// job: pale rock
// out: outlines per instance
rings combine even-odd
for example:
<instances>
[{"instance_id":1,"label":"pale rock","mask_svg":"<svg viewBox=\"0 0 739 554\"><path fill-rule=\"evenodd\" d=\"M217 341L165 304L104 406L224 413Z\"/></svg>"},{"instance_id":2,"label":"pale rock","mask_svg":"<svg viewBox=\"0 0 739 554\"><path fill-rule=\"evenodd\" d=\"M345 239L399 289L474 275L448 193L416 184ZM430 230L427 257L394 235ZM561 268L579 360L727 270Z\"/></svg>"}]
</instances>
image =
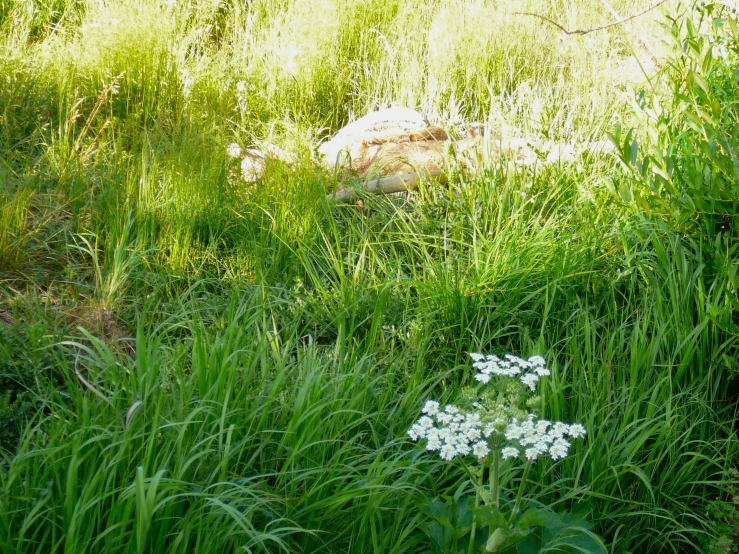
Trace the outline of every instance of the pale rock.
<instances>
[{"instance_id":1,"label":"pale rock","mask_svg":"<svg viewBox=\"0 0 739 554\"><path fill-rule=\"evenodd\" d=\"M247 149L242 153L243 157L241 164L241 170L242 178L248 183L257 181L263 177L266 169L266 156L258 150L254 149Z\"/></svg>"},{"instance_id":2,"label":"pale rock","mask_svg":"<svg viewBox=\"0 0 739 554\"><path fill-rule=\"evenodd\" d=\"M409 108L396 107L379 110L371 113L344 127L318 149L323 165L328 169L352 173L364 178L388 176L397 174L438 171L444 167L450 156L470 150L477 144L477 127L471 125L467 139L456 141L441 127L430 126L421 114ZM461 159L462 166L468 166L471 158Z\"/></svg>"}]
</instances>

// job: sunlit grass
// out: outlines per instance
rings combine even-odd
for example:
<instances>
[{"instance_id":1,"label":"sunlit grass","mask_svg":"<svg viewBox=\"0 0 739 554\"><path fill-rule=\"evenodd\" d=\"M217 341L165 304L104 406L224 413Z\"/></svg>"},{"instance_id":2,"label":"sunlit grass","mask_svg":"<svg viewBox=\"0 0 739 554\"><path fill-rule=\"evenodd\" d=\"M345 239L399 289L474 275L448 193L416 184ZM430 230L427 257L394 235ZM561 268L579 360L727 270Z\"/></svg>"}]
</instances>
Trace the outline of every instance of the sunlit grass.
<instances>
[{"instance_id":1,"label":"sunlit grass","mask_svg":"<svg viewBox=\"0 0 739 554\"><path fill-rule=\"evenodd\" d=\"M524 166L492 158L474 175L454 175L448 188L429 184L410 197L365 197L361 207L326 200L337 179L310 161L316 141L367 111L395 103L414 107L445 127L480 120L491 134L561 142L601 140L616 122L629 123L633 89L661 83L653 58L665 55L660 9L619 27L582 36L566 35L540 19L512 12L535 12L576 30L614 21L606 2L393 1L99 2L60 0L35 5L0 1L0 384L0 445L0 552L425 552L430 548L420 504L470 486L465 473L419 450L405 435L426 398L453 399L472 378L467 352L545 354L553 373L543 392L547 419L585 423L588 435L564 461L539 464L531 473L530 499L562 509L584 508L613 553L705 551L715 524L705 511L737 457L734 413L736 354L736 261L731 237L683 236L614 195L615 158L588 154L562 164ZM275 162L257 187L236 182L224 147L234 141L245 147L264 139L295 151L301 161L292 167ZM622 0L609 3L621 17L643 10L647 2ZM519 477L508 472L502 494L509 495Z\"/></svg>"}]
</instances>

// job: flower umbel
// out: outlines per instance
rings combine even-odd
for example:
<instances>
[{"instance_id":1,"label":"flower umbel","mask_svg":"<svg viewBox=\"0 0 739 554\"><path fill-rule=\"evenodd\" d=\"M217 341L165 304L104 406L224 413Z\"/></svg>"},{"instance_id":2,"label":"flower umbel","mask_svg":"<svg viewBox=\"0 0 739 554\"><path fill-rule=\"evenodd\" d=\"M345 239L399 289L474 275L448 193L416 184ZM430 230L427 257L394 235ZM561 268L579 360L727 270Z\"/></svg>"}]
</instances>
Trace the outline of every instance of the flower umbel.
<instances>
[{"instance_id":1,"label":"flower umbel","mask_svg":"<svg viewBox=\"0 0 739 554\"><path fill-rule=\"evenodd\" d=\"M427 450L438 451L443 460L451 460L458 456L473 454L479 459L485 458L493 450L505 459L525 457L529 462L547 454L554 460L566 457L571 445L569 440L583 437L586 432L582 425L548 421L537 417L534 413L524 413L518 405L523 391L535 392L540 378L550 375L542 356L533 356L526 360L509 354L502 358L475 353L470 353L474 368L478 370L475 379L484 385L492 384L505 385L502 391L485 391L471 404L472 410L467 411L455 405L440 406L438 402L431 400L427 401L422 411L424 415L412 426L408 433L412 440L427 439Z\"/></svg>"},{"instance_id":2,"label":"flower umbel","mask_svg":"<svg viewBox=\"0 0 739 554\"><path fill-rule=\"evenodd\" d=\"M475 508L487 516L495 516L496 526L488 526L486 519L481 523L488 527L485 552L508 551L517 536L523 537L531 532L532 526L526 514L539 514L544 510L530 507L523 516L521 508L527 483L527 478L532 462L543 456L548 456L555 461L567 456L573 439L583 437L586 431L583 425L543 420L536 411L543 399L535 393L539 382L550 374L543 357L535 356L525 359L510 355L502 357L470 353L476 373L474 377L481 384L463 390L456 404L442 405L434 400L427 401L422 410L423 414L407 432L414 442L425 438L427 451L437 451L443 460L450 461L459 456L475 455L479 463L479 472L466 470L475 489ZM502 471L515 471L517 465L521 471L517 493L510 509L501 500ZM471 524L468 553L472 553L480 542L476 536L478 517L476 512ZM486 467L488 471L489 488L485 488L483 479ZM501 461L508 461L506 465L501 465ZM480 508L481 501L486 505Z\"/></svg>"}]
</instances>

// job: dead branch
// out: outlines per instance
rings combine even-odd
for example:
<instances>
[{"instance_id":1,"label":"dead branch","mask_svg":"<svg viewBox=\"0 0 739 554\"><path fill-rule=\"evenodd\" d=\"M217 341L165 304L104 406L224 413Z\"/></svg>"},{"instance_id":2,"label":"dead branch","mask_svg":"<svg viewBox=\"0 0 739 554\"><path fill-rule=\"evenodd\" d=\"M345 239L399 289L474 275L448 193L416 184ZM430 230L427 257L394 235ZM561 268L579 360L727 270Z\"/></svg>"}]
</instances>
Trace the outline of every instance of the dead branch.
<instances>
[{"instance_id":1,"label":"dead branch","mask_svg":"<svg viewBox=\"0 0 739 554\"><path fill-rule=\"evenodd\" d=\"M564 33L568 35L584 35L589 33L606 29L619 25L642 16L651 11L664 4L667 0L660 0L660 1L641 12L605 25L588 29L584 29L568 30L560 24L549 18L539 14L527 12L513 12L513 15L525 15L541 19L557 27Z\"/></svg>"},{"instance_id":2,"label":"dead branch","mask_svg":"<svg viewBox=\"0 0 739 554\"><path fill-rule=\"evenodd\" d=\"M388 194L416 189L422 180L434 180L444 184L447 182L447 176L443 171L437 170L400 174L388 177L374 179L366 181L363 187L359 188L342 188L328 195L327 198L342 201L350 201L354 199L363 192L374 194Z\"/></svg>"}]
</instances>

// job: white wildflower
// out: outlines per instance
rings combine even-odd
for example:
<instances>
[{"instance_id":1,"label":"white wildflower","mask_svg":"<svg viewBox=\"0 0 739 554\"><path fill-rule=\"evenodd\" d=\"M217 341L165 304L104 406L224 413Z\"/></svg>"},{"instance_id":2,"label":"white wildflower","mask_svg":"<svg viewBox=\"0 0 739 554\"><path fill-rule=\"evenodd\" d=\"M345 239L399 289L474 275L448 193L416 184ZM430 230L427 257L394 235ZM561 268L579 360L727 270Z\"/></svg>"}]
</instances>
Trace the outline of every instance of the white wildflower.
<instances>
[{"instance_id":1,"label":"white wildflower","mask_svg":"<svg viewBox=\"0 0 739 554\"><path fill-rule=\"evenodd\" d=\"M580 424L571 424L569 428L568 434L573 438L579 438L585 436L586 432L585 427Z\"/></svg>"},{"instance_id":2,"label":"white wildflower","mask_svg":"<svg viewBox=\"0 0 739 554\"><path fill-rule=\"evenodd\" d=\"M452 422L453 418L454 417L450 414L445 412L438 412L440 413L436 414L436 418L438 422L446 425Z\"/></svg>"},{"instance_id":3,"label":"white wildflower","mask_svg":"<svg viewBox=\"0 0 739 554\"><path fill-rule=\"evenodd\" d=\"M491 379L490 375L481 373L475 375L475 379L478 381L484 383L482 384L487 384Z\"/></svg>"},{"instance_id":4,"label":"white wildflower","mask_svg":"<svg viewBox=\"0 0 739 554\"><path fill-rule=\"evenodd\" d=\"M460 443L456 445L456 453L455 455L465 456L471 453L472 449L467 443Z\"/></svg>"},{"instance_id":5,"label":"white wildflower","mask_svg":"<svg viewBox=\"0 0 739 554\"><path fill-rule=\"evenodd\" d=\"M510 355L506 355L505 359L502 360L496 356L487 356L477 355L473 357L474 360L473 367L481 372L475 376L477 380L487 383L490 375L497 375L513 377L519 374L525 366L521 365L526 363L525 361Z\"/></svg>"},{"instance_id":6,"label":"white wildflower","mask_svg":"<svg viewBox=\"0 0 739 554\"><path fill-rule=\"evenodd\" d=\"M523 384L529 387L532 391L536 391L536 385L539 379L538 375L534 373L529 373L522 376L520 380Z\"/></svg>"},{"instance_id":7,"label":"white wildflower","mask_svg":"<svg viewBox=\"0 0 739 554\"><path fill-rule=\"evenodd\" d=\"M533 447L525 450L525 455L527 459L527 460L532 461L537 459L540 454L540 453L539 449Z\"/></svg>"},{"instance_id":8,"label":"white wildflower","mask_svg":"<svg viewBox=\"0 0 739 554\"><path fill-rule=\"evenodd\" d=\"M242 93L246 91L247 85L245 81L241 80L236 83L236 88L238 92Z\"/></svg>"},{"instance_id":9,"label":"white wildflower","mask_svg":"<svg viewBox=\"0 0 739 554\"><path fill-rule=\"evenodd\" d=\"M555 438L562 438L564 435L569 434L570 426L564 423L560 422L556 422L553 426L551 433Z\"/></svg>"},{"instance_id":10,"label":"white wildflower","mask_svg":"<svg viewBox=\"0 0 739 554\"><path fill-rule=\"evenodd\" d=\"M540 356L536 355L538 356L533 356L528 359L529 362L535 366L541 366L541 367L545 366L546 362L544 358Z\"/></svg>"},{"instance_id":11,"label":"white wildflower","mask_svg":"<svg viewBox=\"0 0 739 554\"><path fill-rule=\"evenodd\" d=\"M502 457L503 459L514 458L518 457L520 454L519 450L513 447L506 447L501 450Z\"/></svg>"},{"instance_id":12,"label":"white wildflower","mask_svg":"<svg viewBox=\"0 0 739 554\"><path fill-rule=\"evenodd\" d=\"M455 448L451 445L447 443L442 446L440 450L440 455L442 459L449 461L455 457L457 453Z\"/></svg>"},{"instance_id":13,"label":"white wildflower","mask_svg":"<svg viewBox=\"0 0 739 554\"><path fill-rule=\"evenodd\" d=\"M560 459L566 457L569 449L570 443L563 439L558 439L554 441L554 444L549 448L549 453L552 459L555 460Z\"/></svg>"},{"instance_id":14,"label":"white wildflower","mask_svg":"<svg viewBox=\"0 0 739 554\"><path fill-rule=\"evenodd\" d=\"M431 451L435 451L440 449L442 445L438 430L434 428L434 429L430 430L426 436L427 440L427 450Z\"/></svg>"},{"instance_id":15,"label":"white wildflower","mask_svg":"<svg viewBox=\"0 0 739 554\"><path fill-rule=\"evenodd\" d=\"M428 400L421 412L430 416L435 416L439 411L439 403L432 400Z\"/></svg>"},{"instance_id":16,"label":"white wildflower","mask_svg":"<svg viewBox=\"0 0 739 554\"><path fill-rule=\"evenodd\" d=\"M412 440L416 440L427 437L429 431L434 428L434 423L432 419L428 417L424 416L419 419L411 428L408 433Z\"/></svg>"},{"instance_id":17,"label":"white wildflower","mask_svg":"<svg viewBox=\"0 0 739 554\"><path fill-rule=\"evenodd\" d=\"M554 461L566 457L571 443L565 437L579 438L585 435L585 428L579 424L570 425L562 422L551 422L530 413L524 420L497 416L491 421L493 412L486 402L471 402L471 411L466 411L455 405L442 406L434 400L428 400L422 409L423 414L407 432L412 440L426 439L428 451L438 451L442 459L450 461L459 456L475 455L479 459L486 457L491 453L487 440L495 433L503 435L495 441L505 441L501 446L500 454L504 459L517 458L523 455L531 461L548 454ZM534 391L540 378L550 374L541 356L533 356L527 360L508 354L502 358L492 355L469 353L478 372L474 378L487 385L496 376L515 378Z\"/></svg>"},{"instance_id":18,"label":"white wildflower","mask_svg":"<svg viewBox=\"0 0 739 554\"><path fill-rule=\"evenodd\" d=\"M517 440L523 437L524 431L522 427L513 419L509 424L505 432L505 438L508 440Z\"/></svg>"},{"instance_id":19,"label":"white wildflower","mask_svg":"<svg viewBox=\"0 0 739 554\"><path fill-rule=\"evenodd\" d=\"M482 441L478 441L480 442L475 443L473 447L473 454L478 458L484 458L489 452L489 448L486 442Z\"/></svg>"}]
</instances>

